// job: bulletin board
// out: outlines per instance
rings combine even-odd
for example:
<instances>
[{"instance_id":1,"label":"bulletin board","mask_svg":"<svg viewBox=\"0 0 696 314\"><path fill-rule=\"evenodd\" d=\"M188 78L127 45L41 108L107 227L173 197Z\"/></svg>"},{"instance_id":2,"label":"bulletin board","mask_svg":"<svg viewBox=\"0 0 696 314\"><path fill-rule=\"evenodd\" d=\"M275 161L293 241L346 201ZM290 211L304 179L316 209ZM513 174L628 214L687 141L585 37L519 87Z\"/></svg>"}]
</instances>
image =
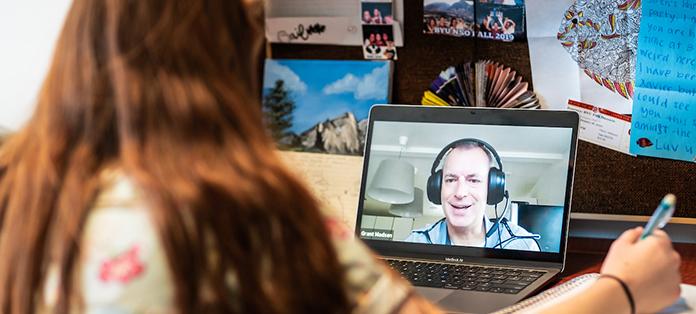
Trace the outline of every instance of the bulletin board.
<instances>
[{"instance_id":1,"label":"bulletin board","mask_svg":"<svg viewBox=\"0 0 696 314\"><path fill-rule=\"evenodd\" d=\"M666 192L675 194L678 199L675 217L696 218L696 164L678 161L645 157L634 157L579 140L576 164L572 203L572 212L580 213L626 215L650 215ZM437 35L427 35L422 33L423 1L404 1L404 47L399 48L392 85L392 102L402 104L420 104L423 92L440 71L451 65L481 59L502 60L525 78L531 78L531 69L526 41L506 43L503 50L499 43ZM315 45L270 44L270 54L273 58L296 59L363 59L361 47Z\"/></svg>"}]
</instances>

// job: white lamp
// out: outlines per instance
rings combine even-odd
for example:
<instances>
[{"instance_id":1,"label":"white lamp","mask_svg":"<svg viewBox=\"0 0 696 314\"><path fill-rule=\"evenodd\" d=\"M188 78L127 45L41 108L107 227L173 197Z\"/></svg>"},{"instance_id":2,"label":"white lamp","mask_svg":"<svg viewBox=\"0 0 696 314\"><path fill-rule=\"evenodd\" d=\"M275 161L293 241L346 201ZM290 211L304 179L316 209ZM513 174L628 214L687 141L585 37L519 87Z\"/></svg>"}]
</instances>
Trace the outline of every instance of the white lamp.
<instances>
[{"instance_id":1,"label":"white lamp","mask_svg":"<svg viewBox=\"0 0 696 314\"><path fill-rule=\"evenodd\" d=\"M392 204L389 209L389 212L393 215L397 216L410 218L419 217L423 215L423 199L424 191L418 188L414 188L414 201L410 203L404 204Z\"/></svg>"},{"instance_id":2,"label":"white lamp","mask_svg":"<svg viewBox=\"0 0 696 314\"><path fill-rule=\"evenodd\" d=\"M385 159L380 163L369 188L366 193L372 198L379 201L391 204L407 204L414 201L414 175L415 169L411 164L403 160L397 159ZM401 145L400 157L402 151L408 140L407 136L400 136L399 141Z\"/></svg>"}]
</instances>

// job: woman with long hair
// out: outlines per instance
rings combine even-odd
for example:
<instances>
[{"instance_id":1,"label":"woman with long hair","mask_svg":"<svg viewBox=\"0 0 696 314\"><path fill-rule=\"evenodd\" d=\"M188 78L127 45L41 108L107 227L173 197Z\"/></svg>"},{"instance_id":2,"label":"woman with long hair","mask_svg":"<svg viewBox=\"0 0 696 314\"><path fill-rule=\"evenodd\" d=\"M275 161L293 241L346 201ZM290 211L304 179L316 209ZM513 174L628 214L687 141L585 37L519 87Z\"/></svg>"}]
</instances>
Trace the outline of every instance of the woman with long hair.
<instances>
[{"instance_id":1,"label":"woman with long hair","mask_svg":"<svg viewBox=\"0 0 696 314\"><path fill-rule=\"evenodd\" d=\"M346 228L323 212L305 187L282 164L260 121L258 64L262 40L262 26L252 14L254 2L234 0L179 1L175 0L124 1L120 0L75 0L65 21L52 62L38 98L36 111L27 124L0 148L0 313L146 312L151 313L269 313L428 312L437 310L414 294L408 284L383 266ZM622 252L645 262L648 258L636 253L638 244L653 251L652 274L673 273L674 262L666 257L673 252L663 234L657 233L661 241L621 242ZM643 297L643 284L653 282L630 276L620 262L612 268L627 280L638 297ZM654 298L673 292L673 277L664 276L659 291ZM622 292L613 285L606 295ZM644 311L655 305L641 305Z\"/></svg>"},{"instance_id":2,"label":"woman with long hair","mask_svg":"<svg viewBox=\"0 0 696 314\"><path fill-rule=\"evenodd\" d=\"M343 271L327 234L315 200L279 162L272 143L261 128L256 56L260 54L262 30L240 1L129 1L77 0L72 4L55 49L53 61L39 95L37 108L26 127L8 141L0 153L0 168L4 173L0 183L0 313L30 313L44 305L64 314L79 301L109 300L107 294L148 279L166 279L159 294L175 303L171 305L186 313L229 312L261 313L334 311L347 313L349 300L343 285ZM312 297L320 292L325 298Z\"/></svg>"}]
</instances>

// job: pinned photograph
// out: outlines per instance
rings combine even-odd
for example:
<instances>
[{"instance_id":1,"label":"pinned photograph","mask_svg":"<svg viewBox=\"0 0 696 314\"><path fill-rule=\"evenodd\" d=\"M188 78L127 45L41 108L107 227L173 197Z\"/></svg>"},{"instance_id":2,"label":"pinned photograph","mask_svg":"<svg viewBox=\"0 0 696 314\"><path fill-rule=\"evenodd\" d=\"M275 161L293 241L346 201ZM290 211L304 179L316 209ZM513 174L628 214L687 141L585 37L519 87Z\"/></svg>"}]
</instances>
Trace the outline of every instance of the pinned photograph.
<instances>
[{"instance_id":1,"label":"pinned photograph","mask_svg":"<svg viewBox=\"0 0 696 314\"><path fill-rule=\"evenodd\" d=\"M426 34L440 34L458 37L473 37L475 33L474 31L475 19L474 1L462 0L424 0L424 13L423 17L424 27L423 32Z\"/></svg>"},{"instance_id":2,"label":"pinned photograph","mask_svg":"<svg viewBox=\"0 0 696 314\"><path fill-rule=\"evenodd\" d=\"M391 2L362 2L361 5L362 13L361 18L362 24L375 25L385 24L389 25L393 24L393 6Z\"/></svg>"},{"instance_id":3,"label":"pinned photograph","mask_svg":"<svg viewBox=\"0 0 696 314\"><path fill-rule=\"evenodd\" d=\"M525 40L526 38L524 15L524 2L520 0L514 1L499 1L477 0L476 9L476 22L479 30L477 34L478 38L507 42Z\"/></svg>"},{"instance_id":4,"label":"pinned photograph","mask_svg":"<svg viewBox=\"0 0 696 314\"><path fill-rule=\"evenodd\" d=\"M380 60L396 60L397 58L396 48L393 35L393 25L363 25L363 51L365 59Z\"/></svg>"},{"instance_id":5,"label":"pinned photograph","mask_svg":"<svg viewBox=\"0 0 696 314\"><path fill-rule=\"evenodd\" d=\"M369 109L373 104L388 103L392 70L392 63L388 61L330 60L293 60L267 59L265 63L262 102L265 124L270 134L274 139L279 149L288 151L351 155L362 155Z\"/></svg>"}]
</instances>

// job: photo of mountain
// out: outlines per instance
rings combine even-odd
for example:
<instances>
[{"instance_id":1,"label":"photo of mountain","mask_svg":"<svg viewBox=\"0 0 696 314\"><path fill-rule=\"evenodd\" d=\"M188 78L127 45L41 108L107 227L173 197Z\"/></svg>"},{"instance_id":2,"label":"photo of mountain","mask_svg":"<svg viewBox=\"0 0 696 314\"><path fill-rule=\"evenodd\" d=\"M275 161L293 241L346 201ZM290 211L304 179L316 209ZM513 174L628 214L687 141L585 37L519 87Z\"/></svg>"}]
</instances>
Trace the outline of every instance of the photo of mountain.
<instances>
[{"instance_id":1,"label":"photo of mountain","mask_svg":"<svg viewBox=\"0 0 696 314\"><path fill-rule=\"evenodd\" d=\"M362 155L369 110L372 105L389 103L392 68L391 61L313 60L291 60L267 59L265 63L262 102L265 126L281 150L349 155Z\"/></svg>"}]
</instances>

